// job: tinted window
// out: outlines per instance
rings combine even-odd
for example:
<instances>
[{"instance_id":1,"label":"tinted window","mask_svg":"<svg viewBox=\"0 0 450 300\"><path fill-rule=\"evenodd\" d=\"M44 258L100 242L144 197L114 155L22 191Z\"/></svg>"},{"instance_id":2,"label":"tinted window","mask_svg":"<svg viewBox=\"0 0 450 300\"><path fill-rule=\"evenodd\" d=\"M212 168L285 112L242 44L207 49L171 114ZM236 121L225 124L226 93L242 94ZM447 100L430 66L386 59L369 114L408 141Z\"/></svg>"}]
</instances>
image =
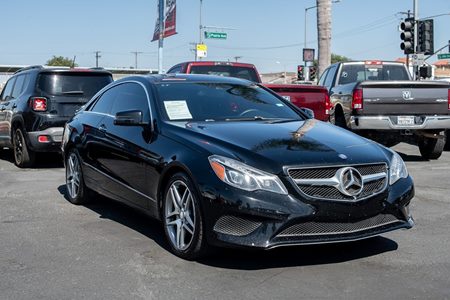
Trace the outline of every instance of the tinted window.
<instances>
[{"instance_id":1,"label":"tinted window","mask_svg":"<svg viewBox=\"0 0 450 300\"><path fill-rule=\"evenodd\" d=\"M375 65L353 64L344 64L341 72L339 78L339 84L346 84L356 82L356 81L377 80L383 81L388 80L409 80L408 73L403 65Z\"/></svg>"},{"instance_id":2,"label":"tinted window","mask_svg":"<svg viewBox=\"0 0 450 300\"><path fill-rule=\"evenodd\" d=\"M7 83L3 90L1 100L4 101L8 100L9 99L5 99L9 96L11 96L12 89L16 80L16 77L12 77Z\"/></svg>"},{"instance_id":3,"label":"tinted window","mask_svg":"<svg viewBox=\"0 0 450 300\"><path fill-rule=\"evenodd\" d=\"M171 70L170 69L168 73L176 74L177 73L181 73L182 70L182 66L181 65L173 67Z\"/></svg>"},{"instance_id":4,"label":"tinted window","mask_svg":"<svg viewBox=\"0 0 450 300\"><path fill-rule=\"evenodd\" d=\"M102 94L91 109L90 110L94 112L102 113L107 114L111 114L111 110L114 100L115 99L117 95L116 90L115 88L111 88Z\"/></svg>"},{"instance_id":5,"label":"tinted window","mask_svg":"<svg viewBox=\"0 0 450 300\"><path fill-rule=\"evenodd\" d=\"M86 98L90 98L96 94L101 89L112 81L110 74L80 73L82 72L74 73L66 73L41 73L38 79L37 88L47 94L56 95L66 95L75 94L79 96L81 94Z\"/></svg>"},{"instance_id":6,"label":"tinted window","mask_svg":"<svg viewBox=\"0 0 450 300\"><path fill-rule=\"evenodd\" d=\"M26 79L27 76L25 75L20 75L18 76L17 77L16 82L14 86L14 88L12 92L12 96L13 98L17 98L22 92L24 88L24 86Z\"/></svg>"},{"instance_id":7,"label":"tinted window","mask_svg":"<svg viewBox=\"0 0 450 300\"><path fill-rule=\"evenodd\" d=\"M326 79L325 80L324 85L329 89L331 88L335 74L336 68L336 66L333 66L329 68Z\"/></svg>"},{"instance_id":8,"label":"tinted window","mask_svg":"<svg viewBox=\"0 0 450 300\"><path fill-rule=\"evenodd\" d=\"M111 115L115 115L117 112L133 110L138 110L143 111L144 121L149 121L149 112L147 96L143 87L136 83L125 83L112 88L115 89L116 96L114 99L111 111Z\"/></svg>"},{"instance_id":9,"label":"tinted window","mask_svg":"<svg viewBox=\"0 0 450 300\"><path fill-rule=\"evenodd\" d=\"M162 113L169 120L183 120L204 121L245 119L251 121L260 117L265 118L302 119L299 115L282 101L272 94L257 85L242 85L223 83L183 83L162 83L157 85L159 96L159 106L161 107Z\"/></svg>"},{"instance_id":10,"label":"tinted window","mask_svg":"<svg viewBox=\"0 0 450 300\"><path fill-rule=\"evenodd\" d=\"M329 69L328 70L327 68L321 76L319 80L318 85L324 86L325 79L328 73Z\"/></svg>"},{"instance_id":11,"label":"tinted window","mask_svg":"<svg viewBox=\"0 0 450 300\"><path fill-rule=\"evenodd\" d=\"M256 82L259 82L256 72L253 68L245 67L240 67L225 65L212 65L210 66L191 66L190 73L193 74L197 74L216 75L220 76L233 77L245 79Z\"/></svg>"}]
</instances>

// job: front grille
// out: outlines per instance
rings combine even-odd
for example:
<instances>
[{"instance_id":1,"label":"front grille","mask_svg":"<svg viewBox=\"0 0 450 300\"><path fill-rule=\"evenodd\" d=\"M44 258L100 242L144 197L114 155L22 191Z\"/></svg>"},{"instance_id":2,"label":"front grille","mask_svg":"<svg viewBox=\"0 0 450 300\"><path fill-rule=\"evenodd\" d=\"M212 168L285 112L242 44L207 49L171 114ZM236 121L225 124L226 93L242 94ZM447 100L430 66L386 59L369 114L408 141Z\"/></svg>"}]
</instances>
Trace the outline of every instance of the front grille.
<instances>
[{"instance_id":1,"label":"front grille","mask_svg":"<svg viewBox=\"0 0 450 300\"><path fill-rule=\"evenodd\" d=\"M244 236L249 234L256 230L262 223L234 216L227 215L221 217L216 223L213 229L219 233L231 235L236 236Z\"/></svg>"},{"instance_id":2,"label":"front grille","mask_svg":"<svg viewBox=\"0 0 450 300\"><path fill-rule=\"evenodd\" d=\"M276 236L278 237L299 237L304 236L327 235L349 234L384 226L396 223L402 223L395 216L388 214L382 214L363 220L355 222L342 223L334 222L307 222L296 224L285 229L281 233Z\"/></svg>"},{"instance_id":3,"label":"front grille","mask_svg":"<svg viewBox=\"0 0 450 300\"><path fill-rule=\"evenodd\" d=\"M345 195L335 186L331 185L331 183L321 184L302 183L301 180L312 180L317 179L318 181L326 179L333 179L336 175L337 171L343 168L343 166L314 168L306 168L302 169L298 168L294 168L288 169L288 175L295 181L297 180L296 186L300 189L301 192L310 197L328 200L353 201L364 199L382 192L387 187L387 175L388 173L386 164L381 163L379 164L361 165L353 166L361 175L362 177L377 174L384 174L382 178L364 183L363 189L358 195L354 196Z\"/></svg>"}]
</instances>

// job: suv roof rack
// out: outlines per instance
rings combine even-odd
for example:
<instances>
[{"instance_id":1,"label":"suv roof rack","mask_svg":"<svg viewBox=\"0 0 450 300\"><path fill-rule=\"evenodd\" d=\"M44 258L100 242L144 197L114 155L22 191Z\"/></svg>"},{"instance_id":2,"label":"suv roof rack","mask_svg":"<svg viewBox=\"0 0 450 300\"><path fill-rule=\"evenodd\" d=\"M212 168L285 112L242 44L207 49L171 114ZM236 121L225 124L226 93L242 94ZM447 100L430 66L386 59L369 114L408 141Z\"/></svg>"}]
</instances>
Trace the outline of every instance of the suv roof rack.
<instances>
[{"instance_id":1,"label":"suv roof rack","mask_svg":"<svg viewBox=\"0 0 450 300\"><path fill-rule=\"evenodd\" d=\"M33 69L41 69L45 68L41 65L34 65L26 67L25 67L18 70L13 74L15 74L25 71Z\"/></svg>"}]
</instances>

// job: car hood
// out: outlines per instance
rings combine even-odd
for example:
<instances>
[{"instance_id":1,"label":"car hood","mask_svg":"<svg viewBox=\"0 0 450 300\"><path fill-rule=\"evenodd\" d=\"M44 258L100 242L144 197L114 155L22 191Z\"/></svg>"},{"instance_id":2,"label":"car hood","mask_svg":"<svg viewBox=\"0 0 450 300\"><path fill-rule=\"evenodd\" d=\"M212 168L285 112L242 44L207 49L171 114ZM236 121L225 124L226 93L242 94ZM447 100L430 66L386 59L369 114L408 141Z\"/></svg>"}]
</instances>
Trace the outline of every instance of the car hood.
<instances>
[{"instance_id":1,"label":"car hood","mask_svg":"<svg viewBox=\"0 0 450 300\"><path fill-rule=\"evenodd\" d=\"M209 122L177 124L176 139L184 144L196 146L206 150L208 154L216 154L234 158L253 166L274 173L282 172L283 167L290 166L344 165L380 162L388 162L386 151L382 146L343 129L314 119L303 121L297 121L274 123L260 121L242 122Z\"/></svg>"}]
</instances>

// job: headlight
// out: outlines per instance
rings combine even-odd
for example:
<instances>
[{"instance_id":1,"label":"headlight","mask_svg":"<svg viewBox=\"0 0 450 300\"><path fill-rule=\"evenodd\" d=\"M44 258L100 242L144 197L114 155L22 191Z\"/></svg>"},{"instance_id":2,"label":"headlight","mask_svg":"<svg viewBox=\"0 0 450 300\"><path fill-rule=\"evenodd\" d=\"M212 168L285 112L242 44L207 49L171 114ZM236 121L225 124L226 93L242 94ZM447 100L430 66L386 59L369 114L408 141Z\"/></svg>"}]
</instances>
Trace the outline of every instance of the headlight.
<instances>
[{"instance_id":1,"label":"headlight","mask_svg":"<svg viewBox=\"0 0 450 300\"><path fill-rule=\"evenodd\" d=\"M263 190L281 194L289 194L283 184L277 176L257 169L249 166L233 159L228 158L216 155L213 155L208 158L211 166L218 178L229 185L248 191Z\"/></svg>"},{"instance_id":2,"label":"headlight","mask_svg":"<svg viewBox=\"0 0 450 300\"><path fill-rule=\"evenodd\" d=\"M393 152L393 155L391 159L389 171L389 184L391 185L398 181L401 178L405 178L408 176L408 172L405 164L402 158L395 152Z\"/></svg>"}]
</instances>

